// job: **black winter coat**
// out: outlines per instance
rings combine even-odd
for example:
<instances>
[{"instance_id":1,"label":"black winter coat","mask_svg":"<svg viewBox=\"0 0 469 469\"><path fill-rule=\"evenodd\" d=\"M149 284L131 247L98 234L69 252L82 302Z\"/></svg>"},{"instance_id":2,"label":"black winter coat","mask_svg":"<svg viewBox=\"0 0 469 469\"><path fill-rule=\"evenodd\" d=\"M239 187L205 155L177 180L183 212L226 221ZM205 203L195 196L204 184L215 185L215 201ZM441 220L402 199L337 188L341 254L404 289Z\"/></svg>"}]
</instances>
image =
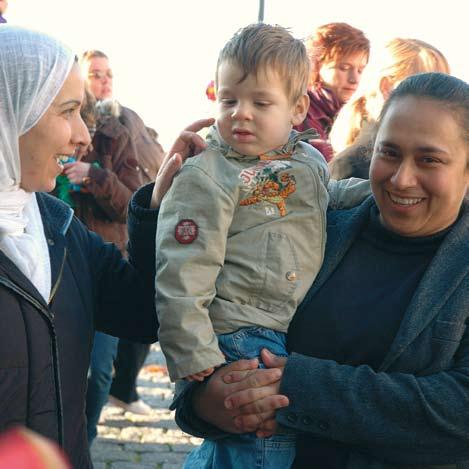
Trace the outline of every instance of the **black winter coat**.
<instances>
[{"instance_id":1,"label":"black winter coat","mask_svg":"<svg viewBox=\"0 0 469 469\"><path fill-rule=\"evenodd\" d=\"M52 282L51 296L48 305L35 288L10 259L0 251L0 311L2 319L0 333L0 431L16 424L24 425L62 444L75 469L92 468L87 444L85 418L85 397L89 359L95 328L105 333L146 343L156 341L158 324L154 307L154 254L145 249L140 253L129 243L129 254L140 260L139 270L123 259L115 245L104 243L100 237L86 229L78 219L74 218L71 209L60 201L46 194L37 194L51 260ZM148 233L144 223L137 222L134 211L129 211L129 223L132 239L137 239L141 228L150 240L155 231Z\"/></svg>"}]
</instances>

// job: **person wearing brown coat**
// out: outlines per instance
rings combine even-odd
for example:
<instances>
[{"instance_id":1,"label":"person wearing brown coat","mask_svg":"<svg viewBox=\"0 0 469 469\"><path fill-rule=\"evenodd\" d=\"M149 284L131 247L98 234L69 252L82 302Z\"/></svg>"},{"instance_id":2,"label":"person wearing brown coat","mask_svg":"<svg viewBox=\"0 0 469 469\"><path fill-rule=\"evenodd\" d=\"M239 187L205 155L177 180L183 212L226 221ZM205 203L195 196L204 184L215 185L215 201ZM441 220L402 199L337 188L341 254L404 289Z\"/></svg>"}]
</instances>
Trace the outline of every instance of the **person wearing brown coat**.
<instances>
[{"instance_id":1,"label":"person wearing brown coat","mask_svg":"<svg viewBox=\"0 0 469 469\"><path fill-rule=\"evenodd\" d=\"M79 172L78 167L88 168L87 175L71 181L82 185L80 191L73 191L71 195L76 216L91 230L101 235L104 240L116 244L122 253L126 255L127 231L126 223L128 203L132 194L143 184L142 171L137 160L137 152L129 131L120 121L112 103L102 102L96 105L97 128L92 141L92 149L79 162L65 164L64 173L69 176L73 169Z\"/></svg>"},{"instance_id":2,"label":"person wearing brown coat","mask_svg":"<svg viewBox=\"0 0 469 469\"><path fill-rule=\"evenodd\" d=\"M88 427L88 438L90 443L96 435L96 426L101 409L109 393L109 387L111 383L112 363L113 357L115 374L111 390L110 400L126 410L139 413L150 413L150 407L140 400L136 390L136 379L148 353L149 349L148 345L125 340L119 341L117 358L112 337L104 337L98 334L96 338L92 356L91 378L94 383L88 393L87 405ZM153 129L146 127L142 119L132 110L119 104L113 97L113 74L107 55L97 50L91 50L84 53L82 57L82 69L87 80L87 84L92 94L98 102L98 109L102 110L108 108L122 126L126 129L135 148L138 163L138 167L143 183L153 182L155 178L164 155L163 149L158 142L158 134Z\"/></svg>"}]
</instances>

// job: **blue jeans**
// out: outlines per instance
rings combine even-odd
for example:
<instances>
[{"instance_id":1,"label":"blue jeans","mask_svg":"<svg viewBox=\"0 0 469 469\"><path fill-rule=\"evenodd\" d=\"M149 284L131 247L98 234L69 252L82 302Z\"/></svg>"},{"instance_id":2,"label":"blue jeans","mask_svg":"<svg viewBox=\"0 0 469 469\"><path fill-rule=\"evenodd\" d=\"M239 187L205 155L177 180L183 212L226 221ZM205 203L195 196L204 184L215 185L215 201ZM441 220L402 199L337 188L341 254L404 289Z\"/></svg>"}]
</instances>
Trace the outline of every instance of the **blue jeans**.
<instances>
[{"instance_id":1,"label":"blue jeans","mask_svg":"<svg viewBox=\"0 0 469 469\"><path fill-rule=\"evenodd\" d=\"M268 438L257 438L254 433L250 433L217 440L205 440L200 447L193 450L185 460L184 469L227 469L234 468L277 469L286 469L292 465L295 455L295 434L278 434ZM266 348L276 355L287 356L286 347L286 334L260 327L242 328L234 333L220 335L218 339L220 348L225 355L228 362L234 361L244 358L254 358L259 357L261 349Z\"/></svg>"},{"instance_id":2,"label":"blue jeans","mask_svg":"<svg viewBox=\"0 0 469 469\"><path fill-rule=\"evenodd\" d=\"M113 362L117 354L118 338L96 331L91 356L86 399L87 433L89 446L97 435L97 426L102 409L108 398L109 393L112 381L112 376Z\"/></svg>"}]
</instances>

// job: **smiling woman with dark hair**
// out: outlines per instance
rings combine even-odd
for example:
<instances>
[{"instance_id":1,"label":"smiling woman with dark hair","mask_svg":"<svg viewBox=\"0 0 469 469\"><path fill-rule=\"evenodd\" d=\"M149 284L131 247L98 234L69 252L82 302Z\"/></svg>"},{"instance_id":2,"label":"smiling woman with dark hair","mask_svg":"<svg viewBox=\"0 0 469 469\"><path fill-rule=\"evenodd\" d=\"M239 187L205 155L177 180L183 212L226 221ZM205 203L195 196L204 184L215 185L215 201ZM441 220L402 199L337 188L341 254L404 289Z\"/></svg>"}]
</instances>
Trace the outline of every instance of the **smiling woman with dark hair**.
<instances>
[{"instance_id":1,"label":"smiling woman with dark hair","mask_svg":"<svg viewBox=\"0 0 469 469\"><path fill-rule=\"evenodd\" d=\"M208 467L218 468L217 462L222 458L217 441L239 432L256 431L258 436L270 437L280 425L298 434L297 456L293 468L372 469L446 469L469 468L469 264L469 203L467 199L469 180L469 85L458 79L441 73L428 73L414 76L403 81L390 96L380 116L370 172L373 195L356 208L328 212L326 251L322 268L290 325L288 340L290 355L286 358L277 357L264 350L260 357L268 369L257 369L257 360L235 362L220 369L203 385L186 385L174 403L178 424L189 433L211 439L210 445L206 445Z\"/></svg>"}]
</instances>

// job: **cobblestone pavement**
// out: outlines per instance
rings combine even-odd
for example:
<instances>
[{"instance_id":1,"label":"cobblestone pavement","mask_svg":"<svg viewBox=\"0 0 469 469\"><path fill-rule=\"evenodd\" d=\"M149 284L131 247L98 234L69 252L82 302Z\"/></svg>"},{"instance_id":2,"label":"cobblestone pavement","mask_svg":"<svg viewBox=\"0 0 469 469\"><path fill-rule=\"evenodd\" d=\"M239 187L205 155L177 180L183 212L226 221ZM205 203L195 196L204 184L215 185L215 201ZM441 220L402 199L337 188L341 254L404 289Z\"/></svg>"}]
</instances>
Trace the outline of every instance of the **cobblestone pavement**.
<instances>
[{"instance_id":1,"label":"cobblestone pavement","mask_svg":"<svg viewBox=\"0 0 469 469\"><path fill-rule=\"evenodd\" d=\"M95 469L172 469L181 468L186 455L194 446L200 444L202 440L190 436L181 431L174 422L174 413L168 410L173 395L173 385L169 380L166 370L164 358L158 344L154 344L138 379L138 391L142 399L153 408L151 415L142 416L126 412L117 407L106 405L103 410L100 423L98 427L98 437L93 444L91 452Z\"/></svg>"}]
</instances>

